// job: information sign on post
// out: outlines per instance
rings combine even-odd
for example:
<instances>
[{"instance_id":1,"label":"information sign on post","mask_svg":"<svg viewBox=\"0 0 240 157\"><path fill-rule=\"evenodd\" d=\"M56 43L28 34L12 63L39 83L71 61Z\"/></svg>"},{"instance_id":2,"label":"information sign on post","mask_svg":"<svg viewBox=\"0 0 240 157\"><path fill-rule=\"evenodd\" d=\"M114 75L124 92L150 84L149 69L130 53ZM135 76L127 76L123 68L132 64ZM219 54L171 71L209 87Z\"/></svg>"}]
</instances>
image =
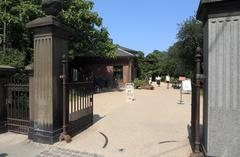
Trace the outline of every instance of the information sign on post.
<instances>
[{"instance_id":1,"label":"information sign on post","mask_svg":"<svg viewBox=\"0 0 240 157\"><path fill-rule=\"evenodd\" d=\"M186 80L186 77L182 76L179 76L179 81L183 81Z\"/></svg>"},{"instance_id":2,"label":"information sign on post","mask_svg":"<svg viewBox=\"0 0 240 157\"><path fill-rule=\"evenodd\" d=\"M191 93L192 89L191 84L191 80L189 79L190 80L186 80L182 82L182 89L184 93Z\"/></svg>"},{"instance_id":3,"label":"information sign on post","mask_svg":"<svg viewBox=\"0 0 240 157\"><path fill-rule=\"evenodd\" d=\"M184 104L184 103L182 95L183 87L183 83L186 79L187 78L183 76L179 76L179 81L181 81L180 95L179 105L180 104Z\"/></svg>"},{"instance_id":4,"label":"information sign on post","mask_svg":"<svg viewBox=\"0 0 240 157\"><path fill-rule=\"evenodd\" d=\"M127 101L133 101L134 99L134 83L126 83L125 87L126 93Z\"/></svg>"}]
</instances>

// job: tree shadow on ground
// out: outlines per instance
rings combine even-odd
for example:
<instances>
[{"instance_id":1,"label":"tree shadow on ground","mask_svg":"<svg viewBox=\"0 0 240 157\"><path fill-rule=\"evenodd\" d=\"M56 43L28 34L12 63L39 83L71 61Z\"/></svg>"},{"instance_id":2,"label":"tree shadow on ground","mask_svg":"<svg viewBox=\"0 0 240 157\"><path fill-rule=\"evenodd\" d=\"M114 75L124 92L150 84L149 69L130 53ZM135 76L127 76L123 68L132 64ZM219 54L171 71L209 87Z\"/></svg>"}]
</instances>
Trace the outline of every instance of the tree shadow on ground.
<instances>
[{"instance_id":1,"label":"tree shadow on ground","mask_svg":"<svg viewBox=\"0 0 240 157\"><path fill-rule=\"evenodd\" d=\"M95 94L107 93L114 92L121 92L125 90L121 88L101 88L103 89L99 89L95 91Z\"/></svg>"},{"instance_id":2,"label":"tree shadow on ground","mask_svg":"<svg viewBox=\"0 0 240 157\"><path fill-rule=\"evenodd\" d=\"M5 153L0 153L0 157L7 157L9 155Z\"/></svg>"},{"instance_id":3,"label":"tree shadow on ground","mask_svg":"<svg viewBox=\"0 0 240 157\"><path fill-rule=\"evenodd\" d=\"M94 114L93 117L93 124L94 124L106 117L105 115L103 116L97 115L99 114Z\"/></svg>"}]
</instances>

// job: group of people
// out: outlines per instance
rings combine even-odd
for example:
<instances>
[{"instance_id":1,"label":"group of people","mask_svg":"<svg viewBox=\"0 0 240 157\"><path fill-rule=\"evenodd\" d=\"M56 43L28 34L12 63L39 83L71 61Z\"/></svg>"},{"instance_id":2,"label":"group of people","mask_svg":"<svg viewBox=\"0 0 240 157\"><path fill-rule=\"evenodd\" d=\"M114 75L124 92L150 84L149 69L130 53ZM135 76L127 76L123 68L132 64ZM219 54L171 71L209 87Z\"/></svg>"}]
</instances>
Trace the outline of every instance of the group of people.
<instances>
[{"instance_id":1,"label":"group of people","mask_svg":"<svg viewBox=\"0 0 240 157\"><path fill-rule=\"evenodd\" d=\"M157 76L155 79L158 86L160 86L160 85L162 78L161 76ZM170 78L169 74L165 77L165 81L167 82L167 88L169 88ZM149 77L149 83L151 86L152 82L152 77Z\"/></svg>"}]
</instances>

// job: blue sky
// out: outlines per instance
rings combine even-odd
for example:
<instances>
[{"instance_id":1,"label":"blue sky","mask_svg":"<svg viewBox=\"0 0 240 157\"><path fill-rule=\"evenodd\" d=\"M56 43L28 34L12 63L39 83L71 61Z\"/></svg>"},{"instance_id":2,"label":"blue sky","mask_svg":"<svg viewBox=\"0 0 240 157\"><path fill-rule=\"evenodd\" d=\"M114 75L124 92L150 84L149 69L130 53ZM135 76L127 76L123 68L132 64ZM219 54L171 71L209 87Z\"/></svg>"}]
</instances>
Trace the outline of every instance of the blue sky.
<instances>
[{"instance_id":1,"label":"blue sky","mask_svg":"<svg viewBox=\"0 0 240 157\"><path fill-rule=\"evenodd\" d=\"M182 23L184 20L190 16L195 15L200 0L93 0L95 4L94 11L97 11L103 19L103 24L108 30L112 39L116 43L129 48L142 51L146 54L156 49L159 50L167 50L176 40L176 36L178 29L178 24Z\"/></svg>"}]
</instances>

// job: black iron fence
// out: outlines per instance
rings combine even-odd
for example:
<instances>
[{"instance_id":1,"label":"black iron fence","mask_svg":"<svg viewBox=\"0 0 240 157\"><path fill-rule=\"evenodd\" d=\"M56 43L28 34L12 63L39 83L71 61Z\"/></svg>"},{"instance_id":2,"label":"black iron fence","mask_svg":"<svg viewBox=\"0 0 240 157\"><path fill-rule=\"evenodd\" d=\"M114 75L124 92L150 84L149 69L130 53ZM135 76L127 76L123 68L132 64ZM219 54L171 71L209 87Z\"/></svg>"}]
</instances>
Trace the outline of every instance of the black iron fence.
<instances>
[{"instance_id":1,"label":"black iron fence","mask_svg":"<svg viewBox=\"0 0 240 157\"><path fill-rule=\"evenodd\" d=\"M7 127L8 131L16 132L19 133L24 134L28 134L29 120L29 88L28 79L26 78L22 78L10 77L8 83L5 85L6 89L6 98L7 118Z\"/></svg>"},{"instance_id":2,"label":"black iron fence","mask_svg":"<svg viewBox=\"0 0 240 157\"><path fill-rule=\"evenodd\" d=\"M66 140L65 141L70 143L71 139L70 135L73 135L84 129L92 124L93 120L93 95L94 89L93 82L91 81L84 81L86 82L80 81L80 80L78 76L82 74L78 71L77 67L73 68L70 63L67 56L64 55L62 60L63 66L63 75L59 77L62 78L63 84L63 131L58 139L62 140Z\"/></svg>"},{"instance_id":3,"label":"black iron fence","mask_svg":"<svg viewBox=\"0 0 240 157\"><path fill-rule=\"evenodd\" d=\"M66 88L68 99L68 110L69 116L68 114L69 122L69 132L74 134L75 133L79 131L92 124L93 114L93 83L91 82L71 82L73 83L68 83L66 84Z\"/></svg>"}]
</instances>

